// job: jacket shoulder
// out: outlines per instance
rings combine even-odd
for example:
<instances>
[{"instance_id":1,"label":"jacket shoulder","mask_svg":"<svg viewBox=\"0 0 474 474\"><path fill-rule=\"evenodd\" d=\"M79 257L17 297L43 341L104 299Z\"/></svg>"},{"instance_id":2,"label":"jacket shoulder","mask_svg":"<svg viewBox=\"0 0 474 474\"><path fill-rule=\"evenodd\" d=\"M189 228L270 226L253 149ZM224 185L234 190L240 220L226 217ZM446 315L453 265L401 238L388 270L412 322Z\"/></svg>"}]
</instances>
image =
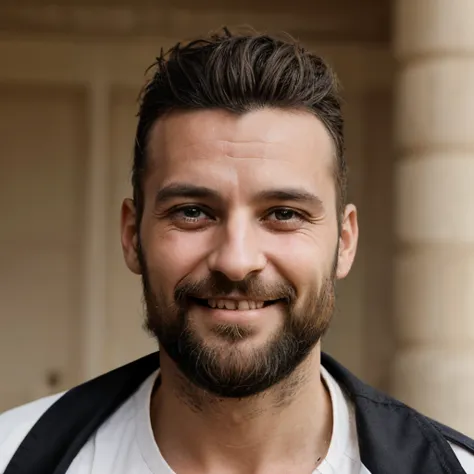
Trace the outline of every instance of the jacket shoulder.
<instances>
[{"instance_id":1,"label":"jacket shoulder","mask_svg":"<svg viewBox=\"0 0 474 474\"><path fill-rule=\"evenodd\" d=\"M474 454L474 440L470 438L464 434L457 431L452 428L434 420L427 418L427 419L450 443L458 446L463 448L468 451Z\"/></svg>"},{"instance_id":2,"label":"jacket shoulder","mask_svg":"<svg viewBox=\"0 0 474 474\"><path fill-rule=\"evenodd\" d=\"M383 472L387 474L397 474L401 472L421 474L462 473L474 474L474 441L451 428L432 420L411 407L368 385L361 381L331 357L323 353L322 358L323 365L336 379L355 405L357 430L362 461L371 472Z\"/></svg>"},{"instance_id":3,"label":"jacket shoulder","mask_svg":"<svg viewBox=\"0 0 474 474\"><path fill-rule=\"evenodd\" d=\"M11 458L32 427L45 412L60 398L62 394L58 394L49 396L9 410L0 415L0 472L3 472Z\"/></svg>"}]
</instances>

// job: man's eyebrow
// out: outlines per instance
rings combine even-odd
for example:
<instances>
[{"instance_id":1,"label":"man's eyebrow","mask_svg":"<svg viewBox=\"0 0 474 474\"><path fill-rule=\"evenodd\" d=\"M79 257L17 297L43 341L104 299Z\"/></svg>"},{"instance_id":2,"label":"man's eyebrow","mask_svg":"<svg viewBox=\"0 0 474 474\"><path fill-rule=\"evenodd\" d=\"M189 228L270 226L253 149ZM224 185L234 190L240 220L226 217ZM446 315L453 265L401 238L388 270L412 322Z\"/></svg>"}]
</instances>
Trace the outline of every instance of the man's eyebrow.
<instances>
[{"instance_id":1,"label":"man's eyebrow","mask_svg":"<svg viewBox=\"0 0 474 474\"><path fill-rule=\"evenodd\" d=\"M157 193L155 199L155 203L157 204L169 201L178 198L183 198L204 199L204 198L217 200L221 198L219 193L207 187L194 185L189 183L173 183L160 189Z\"/></svg>"},{"instance_id":2,"label":"man's eyebrow","mask_svg":"<svg viewBox=\"0 0 474 474\"><path fill-rule=\"evenodd\" d=\"M164 203L173 199L181 198L202 199L222 200L222 196L216 191L210 188L203 186L194 185L190 183L178 183L170 184L162 188L157 192L155 200L156 204ZM273 189L269 189L258 192L253 198L254 201L289 201L305 203L314 207L323 209L323 204L320 198L316 195L303 189L295 188L277 188Z\"/></svg>"},{"instance_id":3,"label":"man's eyebrow","mask_svg":"<svg viewBox=\"0 0 474 474\"><path fill-rule=\"evenodd\" d=\"M276 201L294 201L308 204L323 209L323 203L321 199L316 195L303 189L295 188L278 188L276 189L271 189L262 191L257 194L256 197L257 200Z\"/></svg>"}]
</instances>

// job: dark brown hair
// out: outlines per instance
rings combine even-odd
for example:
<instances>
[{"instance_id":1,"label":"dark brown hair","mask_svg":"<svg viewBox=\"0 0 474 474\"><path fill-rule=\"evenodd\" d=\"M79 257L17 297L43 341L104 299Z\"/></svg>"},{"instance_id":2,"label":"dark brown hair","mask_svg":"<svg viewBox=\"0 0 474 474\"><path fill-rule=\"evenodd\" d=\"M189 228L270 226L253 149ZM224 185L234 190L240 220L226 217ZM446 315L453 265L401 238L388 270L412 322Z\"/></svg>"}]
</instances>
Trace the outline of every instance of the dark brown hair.
<instances>
[{"instance_id":1,"label":"dark brown hair","mask_svg":"<svg viewBox=\"0 0 474 474\"><path fill-rule=\"evenodd\" d=\"M147 138L152 125L164 114L173 110L222 109L240 114L264 107L307 110L319 118L333 138L336 158L335 174L338 200L338 210L342 212L346 199L346 187L347 173L344 155L344 142L343 121L336 77L323 59L305 49L294 40L278 38L256 33L233 34L225 27L222 32L184 44L179 43L170 49L166 54L162 52L153 65L153 75L142 91L135 145L132 177L133 193L139 224L143 210L143 195L142 180L146 165Z\"/></svg>"}]
</instances>

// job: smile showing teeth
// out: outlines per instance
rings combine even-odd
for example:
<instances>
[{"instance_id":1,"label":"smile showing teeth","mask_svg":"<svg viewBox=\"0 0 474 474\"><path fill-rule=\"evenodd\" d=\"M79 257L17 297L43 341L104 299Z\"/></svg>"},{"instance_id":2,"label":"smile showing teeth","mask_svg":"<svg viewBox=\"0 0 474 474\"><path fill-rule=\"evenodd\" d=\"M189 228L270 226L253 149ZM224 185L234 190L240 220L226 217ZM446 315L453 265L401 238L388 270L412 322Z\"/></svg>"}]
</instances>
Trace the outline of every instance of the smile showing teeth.
<instances>
[{"instance_id":1,"label":"smile showing teeth","mask_svg":"<svg viewBox=\"0 0 474 474\"><path fill-rule=\"evenodd\" d=\"M231 310L238 310L242 311L249 310L261 309L264 305L264 301L244 300L240 300L218 299L208 299L207 301L208 305L212 308L226 309Z\"/></svg>"}]
</instances>

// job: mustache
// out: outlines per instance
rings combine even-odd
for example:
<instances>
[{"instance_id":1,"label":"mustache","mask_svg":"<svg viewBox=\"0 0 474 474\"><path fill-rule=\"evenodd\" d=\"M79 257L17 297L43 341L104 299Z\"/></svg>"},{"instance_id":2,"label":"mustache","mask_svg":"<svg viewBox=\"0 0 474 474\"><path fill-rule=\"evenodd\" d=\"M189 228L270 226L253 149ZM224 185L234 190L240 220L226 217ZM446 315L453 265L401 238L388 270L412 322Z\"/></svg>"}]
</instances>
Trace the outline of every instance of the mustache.
<instances>
[{"instance_id":1,"label":"mustache","mask_svg":"<svg viewBox=\"0 0 474 474\"><path fill-rule=\"evenodd\" d=\"M250 275L246 279L239 281L231 281L225 274L214 272L204 279L198 281L182 280L175 289L174 296L176 303L183 304L190 298L206 299L215 298L215 299L224 298L233 293L251 300L260 300L265 301L285 299L289 304L296 299L296 289L287 281L282 281L271 283L263 282L260 277Z\"/></svg>"}]
</instances>

